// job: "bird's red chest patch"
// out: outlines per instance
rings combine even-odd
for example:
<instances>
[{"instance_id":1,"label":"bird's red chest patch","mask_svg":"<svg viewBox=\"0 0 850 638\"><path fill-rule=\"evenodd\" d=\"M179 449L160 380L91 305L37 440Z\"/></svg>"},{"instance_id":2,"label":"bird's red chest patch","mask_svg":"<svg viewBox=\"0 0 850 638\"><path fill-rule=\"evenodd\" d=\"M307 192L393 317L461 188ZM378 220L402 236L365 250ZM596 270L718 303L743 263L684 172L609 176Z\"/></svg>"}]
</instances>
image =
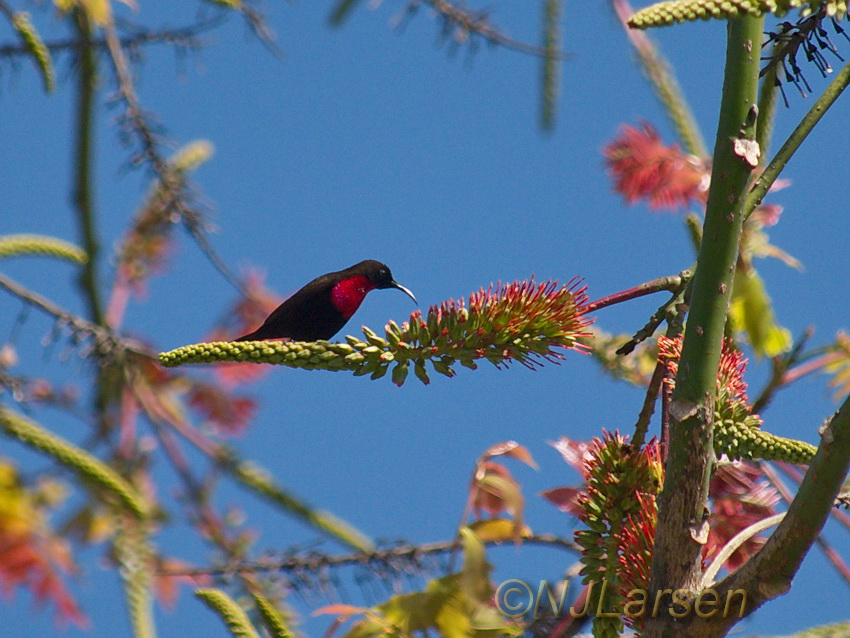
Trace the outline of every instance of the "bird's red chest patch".
<instances>
[{"instance_id":1,"label":"bird's red chest patch","mask_svg":"<svg viewBox=\"0 0 850 638\"><path fill-rule=\"evenodd\" d=\"M335 308L348 320L358 309L366 295L376 287L374 283L365 277L359 275L355 275L339 282L331 289L331 300Z\"/></svg>"}]
</instances>

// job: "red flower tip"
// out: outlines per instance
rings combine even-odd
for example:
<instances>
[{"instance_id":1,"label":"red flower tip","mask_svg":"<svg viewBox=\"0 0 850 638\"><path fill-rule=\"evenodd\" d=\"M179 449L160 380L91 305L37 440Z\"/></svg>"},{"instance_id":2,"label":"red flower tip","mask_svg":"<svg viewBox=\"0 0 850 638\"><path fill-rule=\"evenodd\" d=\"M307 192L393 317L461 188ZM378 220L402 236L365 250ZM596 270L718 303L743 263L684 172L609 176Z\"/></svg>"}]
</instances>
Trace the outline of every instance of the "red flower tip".
<instances>
[{"instance_id":1,"label":"red flower tip","mask_svg":"<svg viewBox=\"0 0 850 638\"><path fill-rule=\"evenodd\" d=\"M748 361L740 350L736 349L731 341L724 339L718 371L717 380L718 395L728 403L740 402L747 403L747 384L744 380L744 374ZM661 335L658 340L659 352L659 359L665 362L669 373L666 382L672 386L675 382L683 340L683 336L679 335L676 339L670 339Z\"/></svg>"}]
</instances>

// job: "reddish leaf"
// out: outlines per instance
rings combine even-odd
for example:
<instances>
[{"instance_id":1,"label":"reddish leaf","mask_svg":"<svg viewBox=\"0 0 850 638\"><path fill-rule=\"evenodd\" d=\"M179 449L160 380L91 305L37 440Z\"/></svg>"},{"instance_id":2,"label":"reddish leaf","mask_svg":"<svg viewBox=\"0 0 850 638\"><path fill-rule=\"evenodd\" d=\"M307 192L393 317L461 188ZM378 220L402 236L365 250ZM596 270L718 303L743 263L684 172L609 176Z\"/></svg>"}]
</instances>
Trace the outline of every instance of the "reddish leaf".
<instances>
[{"instance_id":1,"label":"reddish leaf","mask_svg":"<svg viewBox=\"0 0 850 638\"><path fill-rule=\"evenodd\" d=\"M507 456L518 460L535 469L539 468L527 448L523 446L515 441L506 441L492 446L486 450L482 457L483 461L496 456Z\"/></svg>"},{"instance_id":2,"label":"reddish leaf","mask_svg":"<svg viewBox=\"0 0 850 638\"><path fill-rule=\"evenodd\" d=\"M553 447L561 454L566 463L584 475L585 462L590 456L591 442L570 440L567 436L562 436L557 441L548 443Z\"/></svg>"},{"instance_id":3,"label":"reddish leaf","mask_svg":"<svg viewBox=\"0 0 850 638\"><path fill-rule=\"evenodd\" d=\"M471 485L471 491L475 510L479 512L484 511L491 515L495 515L504 511L507 507L504 494L499 490L495 479L501 479L507 483L513 485L518 491L519 487L509 471L505 467L493 462L479 463L478 469Z\"/></svg>"},{"instance_id":4,"label":"reddish leaf","mask_svg":"<svg viewBox=\"0 0 850 638\"><path fill-rule=\"evenodd\" d=\"M582 490L571 487L561 487L548 490L539 494L546 499L557 508L561 511L577 517L582 516L582 509L578 502L579 495L582 494Z\"/></svg>"},{"instance_id":5,"label":"reddish leaf","mask_svg":"<svg viewBox=\"0 0 850 638\"><path fill-rule=\"evenodd\" d=\"M322 607L312 612L312 616L327 615L335 615L341 618L346 619L352 616L365 613L367 609L351 605L343 604L330 604Z\"/></svg>"},{"instance_id":6,"label":"reddish leaf","mask_svg":"<svg viewBox=\"0 0 850 638\"><path fill-rule=\"evenodd\" d=\"M57 607L56 621L58 625L63 626L69 622L81 628L88 628L88 619L79 609L61 579L60 571L68 571L73 567L63 541L39 538L33 534L7 534L4 529L0 537L0 585L7 596L17 586L28 587L39 602L52 601Z\"/></svg>"}]
</instances>

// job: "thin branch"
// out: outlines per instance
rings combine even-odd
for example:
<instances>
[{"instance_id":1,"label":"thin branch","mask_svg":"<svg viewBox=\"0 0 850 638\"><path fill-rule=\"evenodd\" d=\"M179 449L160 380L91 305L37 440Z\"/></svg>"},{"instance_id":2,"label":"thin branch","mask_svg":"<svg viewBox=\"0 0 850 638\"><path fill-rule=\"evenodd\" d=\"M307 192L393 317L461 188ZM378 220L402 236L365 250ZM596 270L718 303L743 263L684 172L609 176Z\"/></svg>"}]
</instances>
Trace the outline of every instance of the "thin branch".
<instances>
[{"instance_id":1,"label":"thin branch","mask_svg":"<svg viewBox=\"0 0 850 638\"><path fill-rule=\"evenodd\" d=\"M377 562L391 565L393 560L403 560L414 561L426 556L453 552L461 546L460 540L451 540L415 545L407 545L371 552L358 552L335 556L319 553L311 553L305 556L292 556L282 559L271 559L250 563L242 563L217 567L165 570L159 573L175 576L217 576L221 577L248 572L256 573L277 572L311 572L318 573L324 569L373 563ZM577 552L581 551L580 547L571 541L554 535L542 534L521 539L525 544L555 547ZM505 544L506 541L495 541L491 540L484 543L487 547Z\"/></svg>"},{"instance_id":2,"label":"thin branch","mask_svg":"<svg viewBox=\"0 0 850 638\"><path fill-rule=\"evenodd\" d=\"M156 360L155 354L139 342L122 338L113 331L69 312L60 307L44 297L26 288L4 275L0 272L0 286L19 298L27 304L35 307L52 316L75 335L83 337L91 337L94 341L96 354L103 355L115 356L124 352L128 352L151 359Z\"/></svg>"},{"instance_id":3,"label":"thin branch","mask_svg":"<svg viewBox=\"0 0 850 638\"><path fill-rule=\"evenodd\" d=\"M197 48L200 44L198 36L220 24L221 20L219 17L177 29L141 30L119 37L119 42L123 48L131 48L153 44L165 44L188 48ZM78 50L79 44L79 38L44 41L45 47L52 53L60 53ZM22 57L30 55L29 49L23 44L6 44L0 46L0 58L9 58ZM107 43L106 38L91 38L90 43L95 50L107 50Z\"/></svg>"},{"instance_id":4,"label":"thin branch","mask_svg":"<svg viewBox=\"0 0 850 638\"><path fill-rule=\"evenodd\" d=\"M644 443L649 424L654 413L657 400L664 381L667 367L663 361L659 360L656 364L653 374L649 383L641 410L639 414L631 444L631 449L634 454L641 449Z\"/></svg>"},{"instance_id":5,"label":"thin branch","mask_svg":"<svg viewBox=\"0 0 850 638\"><path fill-rule=\"evenodd\" d=\"M756 181L747 198L744 208L744 214L747 218L761 203L766 194L790 159L818 122L850 83L850 63L848 63L836 76L788 138Z\"/></svg>"},{"instance_id":6,"label":"thin branch","mask_svg":"<svg viewBox=\"0 0 850 638\"><path fill-rule=\"evenodd\" d=\"M480 35L488 43L501 46L528 55L558 59L564 59L568 57L566 53L559 51L550 51L546 48L527 44L509 37L491 23L487 12L471 12L460 4L456 4L445 0L413 0L408 7L408 13L413 12L422 2L430 5L448 24L456 27L464 37L470 34Z\"/></svg>"},{"instance_id":7,"label":"thin branch","mask_svg":"<svg viewBox=\"0 0 850 638\"><path fill-rule=\"evenodd\" d=\"M202 251L210 260L212 264L229 283L245 297L250 298L249 294L238 278L217 254L206 237L201 214L187 206L184 200L184 190L182 182L170 169L168 163L159 151L159 145L142 110L130 75L128 63L114 24L110 23L104 26L107 46L119 84L119 92L126 107L126 118L129 125L138 137L142 147L142 157L149 163L163 190L163 215L177 214L183 222L191 236L197 241Z\"/></svg>"},{"instance_id":8,"label":"thin branch","mask_svg":"<svg viewBox=\"0 0 850 638\"><path fill-rule=\"evenodd\" d=\"M841 557L828 542L823 535L819 535L817 539L818 545L839 573L850 583L850 569ZM767 462L762 462L759 467L769 481L777 490L785 501L789 504L793 501L793 495L790 490L781 479L773 468L771 463ZM847 515L835 509L831 512L837 519L850 529ZM786 463L780 463L779 466L787 472L789 468L796 467ZM802 473L799 477L791 476L799 483L802 479Z\"/></svg>"},{"instance_id":9,"label":"thin branch","mask_svg":"<svg viewBox=\"0 0 850 638\"><path fill-rule=\"evenodd\" d=\"M624 291L618 292L588 303L586 309L588 313L620 303L648 295L663 291L674 292L678 292L682 285L683 279L689 279L691 274L687 269L681 273L677 275L659 278L642 284Z\"/></svg>"},{"instance_id":10,"label":"thin branch","mask_svg":"<svg viewBox=\"0 0 850 638\"><path fill-rule=\"evenodd\" d=\"M616 354L621 355L629 355L642 342L651 337L662 322L670 319L672 310L682 303L692 278L692 270L682 272L680 284L679 285L672 296L653 313L649 320L632 338L617 349Z\"/></svg>"},{"instance_id":11,"label":"thin branch","mask_svg":"<svg viewBox=\"0 0 850 638\"><path fill-rule=\"evenodd\" d=\"M804 474L797 465L785 462L777 462L777 465L791 478L799 484L804 479ZM837 509L832 511L833 516L846 528L850 531L850 516L839 510ZM837 502L835 506L839 506Z\"/></svg>"}]
</instances>

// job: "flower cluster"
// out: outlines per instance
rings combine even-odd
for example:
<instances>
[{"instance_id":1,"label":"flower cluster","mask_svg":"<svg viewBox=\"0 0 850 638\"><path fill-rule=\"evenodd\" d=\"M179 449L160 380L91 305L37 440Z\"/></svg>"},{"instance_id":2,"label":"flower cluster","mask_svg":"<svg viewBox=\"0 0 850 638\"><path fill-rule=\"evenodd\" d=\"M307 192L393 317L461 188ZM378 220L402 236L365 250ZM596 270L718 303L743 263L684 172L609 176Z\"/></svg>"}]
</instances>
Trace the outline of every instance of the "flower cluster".
<instances>
[{"instance_id":1,"label":"flower cluster","mask_svg":"<svg viewBox=\"0 0 850 638\"><path fill-rule=\"evenodd\" d=\"M638 581L643 577L627 570L625 581L621 580L623 557L641 562L643 571L647 570L651 560L651 542L632 545L632 538L639 537L646 539L649 532L640 534L642 513L649 505L654 511L654 499L663 484L663 470L658 443L654 440L636 452L632 451L625 436L603 432L603 438L594 440L583 463L582 471L586 484L585 490L578 495L577 502L581 510L580 517L587 528L575 532L575 541L584 548L582 557L584 582L591 586L589 594L592 609L622 610L623 600L619 592L626 582ZM620 635L623 623L620 617L596 617L594 621L594 635ZM606 589L597 585L604 580L608 584Z\"/></svg>"},{"instance_id":2,"label":"flower cluster","mask_svg":"<svg viewBox=\"0 0 850 638\"><path fill-rule=\"evenodd\" d=\"M159 355L164 366L227 361L278 364L296 368L352 371L358 376L368 374L374 379L382 377L392 368L391 377L398 386L403 384L412 365L415 375L424 383L430 383L426 362L438 373L451 377L456 374L453 366L457 363L474 370L478 359L485 359L498 367L515 361L533 369L545 362L555 363L564 358L562 351L568 349L583 351L589 349L578 340L586 335L590 321L586 316L587 299L586 288L576 280L562 286L553 281L537 284L532 280L492 286L471 295L466 303L462 300L450 300L431 308L425 318L418 310L401 327L392 320L386 325L384 338L364 326L364 339L348 336L345 343L264 341L203 343L182 347Z\"/></svg>"},{"instance_id":3,"label":"flower cluster","mask_svg":"<svg viewBox=\"0 0 850 638\"><path fill-rule=\"evenodd\" d=\"M655 128L644 122L641 128L623 125L620 135L605 147L603 154L614 182L615 189L625 197L627 203L631 204L646 198L650 207L674 209L686 207L694 200L704 203L707 196L709 172L706 162L683 151L677 144L665 146Z\"/></svg>"},{"instance_id":4,"label":"flower cluster","mask_svg":"<svg viewBox=\"0 0 850 638\"><path fill-rule=\"evenodd\" d=\"M670 25L677 22L692 21L699 19L706 20L714 18L732 18L744 15L761 15L769 12L781 16L793 9L799 7L804 15L826 4L828 15L842 17L847 13L847 0L666 0L649 6L635 13L627 22L631 28L645 28Z\"/></svg>"},{"instance_id":5,"label":"flower cluster","mask_svg":"<svg viewBox=\"0 0 850 638\"><path fill-rule=\"evenodd\" d=\"M63 575L74 571L75 567L67 542L52 529L48 519L53 510L59 506L64 497L63 486L50 479L43 478L34 486L25 485L16 468L11 462L0 457L0 587L5 594L10 594L19 586L29 588L38 603L52 602L56 605L57 619L61 625L70 622L80 627L87 627L88 621L65 586Z\"/></svg>"},{"instance_id":6,"label":"flower cluster","mask_svg":"<svg viewBox=\"0 0 850 638\"><path fill-rule=\"evenodd\" d=\"M724 340L717 378L717 394L715 400L714 447L718 456L725 454L730 460L743 459L783 460L794 463L809 463L814 456L816 448L810 444L774 435L761 429L761 420L758 415L753 414L747 402L747 385L743 378L747 362L742 353L733 346L732 342ZM671 387L675 387L675 381L682 344L682 335L674 339L659 337L659 359L665 362L668 371L667 382Z\"/></svg>"}]
</instances>

